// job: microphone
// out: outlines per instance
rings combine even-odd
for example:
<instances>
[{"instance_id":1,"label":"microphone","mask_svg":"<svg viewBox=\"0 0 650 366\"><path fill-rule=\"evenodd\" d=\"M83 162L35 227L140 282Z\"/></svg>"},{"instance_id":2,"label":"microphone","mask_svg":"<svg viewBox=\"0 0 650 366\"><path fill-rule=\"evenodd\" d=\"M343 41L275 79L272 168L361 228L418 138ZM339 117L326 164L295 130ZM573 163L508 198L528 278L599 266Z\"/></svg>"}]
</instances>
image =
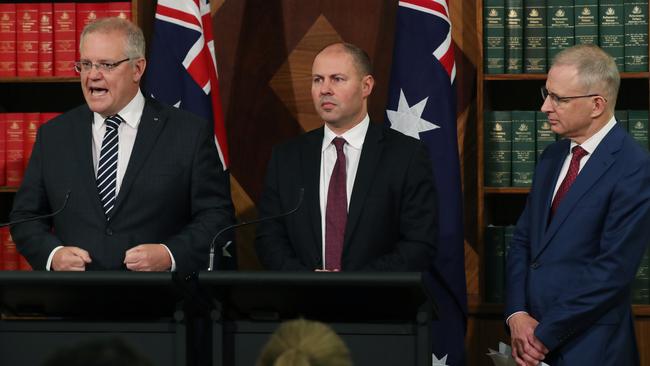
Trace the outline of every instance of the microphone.
<instances>
[{"instance_id":1,"label":"microphone","mask_svg":"<svg viewBox=\"0 0 650 366\"><path fill-rule=\"evenodd\" d=\"M53 212L48 214L31 217L21 219L4 223L0 223L0 227L10 226L26 222L28 222L42 219L56 216L57 215L64 210L66 206L71 193L69 189L66 193L63 203L60 208Z\"/></svg>"},{"instance_id":2,"label":"microphone","mask_svg":"<svg viewBox=\"0 0 650 366\"><path fill-rule=\"evenodd\" d=\"M296 212L300 207L303 201L304 192L304 188L300 188L299 197L298 201L295 207L288 211L283 213L271 216L260 218L254 220L241 222L242 223L230 225L220 230L213 238L211 242L210 248L209 259L209 264L208 271L213 271L215 251L215 245L219 237L225 232L230 230L239 228L245 226L262 222L276 219L288 216ZM231 255L227 252L227 248L232 244L232 241L228 241L226 244L221 247L223 256L231 257Z\"/></svg>"}]
</instances>

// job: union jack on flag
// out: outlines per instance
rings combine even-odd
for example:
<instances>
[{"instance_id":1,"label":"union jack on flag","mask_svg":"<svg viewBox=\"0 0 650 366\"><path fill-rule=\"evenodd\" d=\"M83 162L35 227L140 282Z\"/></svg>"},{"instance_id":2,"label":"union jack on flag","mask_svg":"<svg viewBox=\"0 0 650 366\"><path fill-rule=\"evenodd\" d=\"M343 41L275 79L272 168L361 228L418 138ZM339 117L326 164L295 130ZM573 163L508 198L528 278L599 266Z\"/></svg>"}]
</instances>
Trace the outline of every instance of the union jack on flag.
<instances>
[{"instance_id":1,"label":"union jack on flag","mask_svg":"<svg viewBox=\"0 0 650 366\"><path fill-rule=\"evenodd\" d=\"M225 127L219 90L209 0L158 0L154 24L154 32L151 44L145 83L147 94L163 102L192 112L204 118L214 121L215 140L224 169L228 168L228 152Z\"/></svg>"},{"instance_id":2,"label":"union jack on flag","mask_svg":"<svg viewBox=\"0 0 650 366\"><path fill-rule=\"evenodd\" d=\"M386 116L391 128L421 140L428 149L432 163L438 199L438 245L436 257L430 269L429 283L438 311L438 319L432 323L432 349L435 357L434 364L446 364L454 366L465 364L464 345L467 307L464 258L464 241L461 186L456 121L456 97L454 84L456 73L448 3L444 0L401 0L398 5L395 41Z\"/></svg>"}]
</instances>

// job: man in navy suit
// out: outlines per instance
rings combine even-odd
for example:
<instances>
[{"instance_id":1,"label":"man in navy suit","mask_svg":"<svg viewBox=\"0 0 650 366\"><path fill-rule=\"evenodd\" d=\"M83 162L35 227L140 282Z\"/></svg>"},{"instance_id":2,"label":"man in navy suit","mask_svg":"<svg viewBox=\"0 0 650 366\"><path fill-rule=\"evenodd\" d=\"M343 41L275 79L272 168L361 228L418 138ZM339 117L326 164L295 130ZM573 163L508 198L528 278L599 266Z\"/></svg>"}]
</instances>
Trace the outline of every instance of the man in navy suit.
<instances>
[{"instance_id":1,"label":"man in navy suit","mask_svg":"<svg viewBox=\"0 0 650 366\"><path fill-rule=\"evenodd\" d=\"M135 271L159 271L174 270L189 272L207 268L208 249L211 238L216 232L234 221L228 176L221 166L211 123L189 113L159 103L142 95L139 85L146 66L144 37L141 30L128 21L117 18L106 18L88 25L81 34L80 50L81 60L74 66L80 74L81 85L86 104L66 113L40 128L23 182L15 198L10 220L26 219L49 213L61 206L69 190L71 195L64 210L52 219L45 219L14 225L11 232L19 250L36 270L79 271L94 269L127 269Z\"/></svg>"},{"instance_id":2,"label":"man in navy suit","mask_svg":"<svg viewBox=\"0 0 650 366\"><path fill-rule=\"evenodd\" d=\"M298 211L287 217L260 223L257 231L256 248L260 261L267 269L280 270L334 271L345 270L424 271L430 267L436 246L437 219L436 195L430 162L424 146L417 140L379 124L371 123L367 111L367 101L374 84L369 58L362 50L352 44L336 43L324 48L315 58L312 69L312 97L315 107L325 126L311 131L275 148L268 167L264 190L259 203L260 217L275 215L295 207L303 190L305 198Z\"/></svg>"},{"instance_id":3,"label":"man in navy suit","mask_svg":"<svg viewBox=\"0 0 650 366\"><path fill-rule=\"evenodd\" d=\"M524 210L517 224L507 259L507 283L506 320L512 336L512 354L519 365L536 365L542 360L551 365L635 365L639 363L630 300L630 288L650 236L650 157L647 151L634 141L616 122L614 114L620 79L614 60L598 47L582 45L566 49L556 56L542 92L544 102L541 109L546 113L553 131L565 138L546 148L537 164L534 182Z\"/></svg>"}]
</instances>

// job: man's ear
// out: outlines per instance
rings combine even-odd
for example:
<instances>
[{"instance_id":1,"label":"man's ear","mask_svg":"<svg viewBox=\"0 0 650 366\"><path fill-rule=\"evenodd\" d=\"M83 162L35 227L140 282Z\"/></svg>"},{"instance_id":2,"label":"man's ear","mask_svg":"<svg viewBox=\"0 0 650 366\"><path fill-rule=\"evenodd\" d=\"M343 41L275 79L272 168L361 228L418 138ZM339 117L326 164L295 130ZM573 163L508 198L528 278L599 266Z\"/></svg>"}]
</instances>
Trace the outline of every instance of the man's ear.
<instances>
[{"instance_id":1,"label":"man's ear","mask_svg":"<svg viewBox=\"0 0 650 366\"><path fill-rule=\"evenodd\" d=\"M371 93L374 86L374 77L371 75L366 75L362 78L361 82L362 86L362 96L364 97L368 97Z\"/></svg>"},{"instance_id":2,"label":"man's ear","mask_svg":"<svg viewBox=\"0 0 650 366\"><path fill-rule=\"evenodd\" d=\"M143 58L142 58L135 60L133 63L133 71L134 69L133 80L134 82L139 83L144 73L146 66L146 60Z\"/></svg>"}]
</instances>

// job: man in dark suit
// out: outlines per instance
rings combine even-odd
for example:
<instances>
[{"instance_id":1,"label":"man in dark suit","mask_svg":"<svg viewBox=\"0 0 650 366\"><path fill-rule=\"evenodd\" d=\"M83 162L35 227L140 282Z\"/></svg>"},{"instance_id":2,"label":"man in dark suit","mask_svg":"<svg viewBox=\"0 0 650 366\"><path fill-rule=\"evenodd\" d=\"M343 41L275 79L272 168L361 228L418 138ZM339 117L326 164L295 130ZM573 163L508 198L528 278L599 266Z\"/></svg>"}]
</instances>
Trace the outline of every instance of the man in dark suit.
<instances>
[{"instance_id":1,"label":"man in dark suit","mask_svg":"<svg viewBox=\"0 0 650 366\"><path fill-rule=\"evenodd\" d=\"M268 168L264 191L259 203L260 216L276 215L295 207L303 189L305 198L298 211L284 218L264 222L258 225L256 247L259 259L267 269L325 271L353 270L422 271L429 269L436 246L436 196L430 162L421 142L379 124L370 123L367 111L367 99L374 85L369 59L365 52L353 45L338 43L324 48L315 58L312 70L312 96L317 112L326 124L274 149Z\"/></svg>"},{"instance_id":2,"label":"man in dark suit","mask_svg":"<svg viewBox=\"0 0 650 366\"><path fill-rule=\"evenodd\" d=\"M526 206L517 224L507 257L507 288L506 315L512 338L512 354L519 365L537 365L541 359L551 365L635 365L639 363L630 302L630 286L650 237L650 155L615 123L614 112L620 80L615 61L598 47L582 45L567 49L556 56L542 92L544 100L542 109L547 115L553 131L566 138L548 147L538 161L533 184Z\"/></svg>"},{"instance_id":3,"label":"man in dark suit","mask_svg":"<svg viewBox=\"0 0 650 366\"><path fill-rule=\"evenodd\" d=\"M64 210L52 219L45 219L14 225L11 232L19 250L35 269L60 270L117 269L124 268L135 271L157 271L174 270L189 272L207 267L208 249L211 238L218 230L233 222L233 208L229 193L228 175L221 166L210 123L186 112L163 105L142 95L139 84L146 66L144 37L141 30L130 22L116 18L107 18L88 25L81 34L80 49L81 60L74 65L80 75L83 94L87 104L72 110L45 125L39 130L31 159L23 183L15 197L11 221L50 213L61 206L68 190L70 197Z\"/></svg>"}]
</instances>

